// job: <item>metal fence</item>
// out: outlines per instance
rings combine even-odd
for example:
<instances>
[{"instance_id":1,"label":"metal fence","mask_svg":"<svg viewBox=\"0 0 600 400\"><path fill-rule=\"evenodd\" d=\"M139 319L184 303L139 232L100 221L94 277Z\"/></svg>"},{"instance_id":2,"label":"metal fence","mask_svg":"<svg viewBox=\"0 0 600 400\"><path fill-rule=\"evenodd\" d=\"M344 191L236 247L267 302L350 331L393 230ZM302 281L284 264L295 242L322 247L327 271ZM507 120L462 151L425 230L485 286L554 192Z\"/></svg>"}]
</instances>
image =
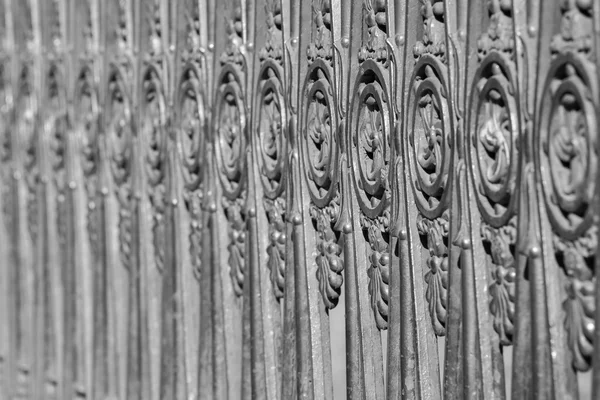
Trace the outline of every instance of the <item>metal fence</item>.
<instances>
[{"instance_id":1,"label":"metal fence","mask_svg":"<svg viewBox=\"0 0 600 400\"><path fill-rule=\"evenodd\" d=\"M597 279L598 169L600 1L584 0L0 0L0 42L0 394L2 399L334 399L575 399L600 395L600 367L593 343L600 335Z\"/></svg>"}]
</instances>

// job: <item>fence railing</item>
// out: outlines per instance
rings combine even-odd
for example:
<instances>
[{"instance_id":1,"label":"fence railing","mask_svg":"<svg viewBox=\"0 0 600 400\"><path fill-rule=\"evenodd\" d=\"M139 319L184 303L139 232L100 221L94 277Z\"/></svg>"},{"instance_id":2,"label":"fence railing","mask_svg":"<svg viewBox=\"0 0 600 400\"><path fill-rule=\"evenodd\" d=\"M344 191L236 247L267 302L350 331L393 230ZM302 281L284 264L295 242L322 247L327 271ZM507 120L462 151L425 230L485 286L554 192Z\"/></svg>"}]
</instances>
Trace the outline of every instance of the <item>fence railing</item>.
<instances>
[{"instance_id":1,"label":"fence railing","mask_svg":"<svg viewBox=\"0 0 600 400\"><path fill-rule=\"evenodd\" d=\"M574 399L600 396L600 366L594 345L600 334L597 265L600 86L600 2L589 0L40 0L0 0L0 18L0 393L2 399L334 399L532 399Z\"/></svg>"}]
</instances>

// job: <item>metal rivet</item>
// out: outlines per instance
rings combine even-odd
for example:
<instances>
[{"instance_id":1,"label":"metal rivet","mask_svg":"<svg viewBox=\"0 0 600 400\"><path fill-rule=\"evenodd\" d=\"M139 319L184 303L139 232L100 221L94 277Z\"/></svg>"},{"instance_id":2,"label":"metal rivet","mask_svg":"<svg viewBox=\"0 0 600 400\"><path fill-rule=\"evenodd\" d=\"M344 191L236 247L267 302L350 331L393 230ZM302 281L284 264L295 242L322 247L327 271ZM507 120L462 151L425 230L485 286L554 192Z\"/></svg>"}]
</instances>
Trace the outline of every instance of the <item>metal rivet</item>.
<instances>
[{"instance_id":1,"label":"metal rivet","mask_svg":"<svg viewBox=\"0 0 600 400\"><path fill-rule=\"evenodd\" d=\"M342 226L343 233L348 234L352 232L352 227L350 223L347 223Z\"/></svg>"},{"instance_id":2,"label":"metal rivet","mask_svg":"<svg viewBox=\"0 0 600 400\"><path fill-rule=\"evenodd\" d=\"M396 35L396 45L399 47L403 46L405 40L403 35Z\"/></svg>"},{"instance_id":3,"label":"metal rivet","mask_svg":"<svg viewBox=\"0 0 600 400\"><path fill-rule=\"evenodd\" d=\"M292 223L296 225L298 225L302 223L302 218L300 214L297 213L293 215L292 219Z\"/></svg>"},{"instance_id":4,"label":"metal rivet","mask_svg":"<svg viewBox=\"0 0 600 400\"><path fill-rule=\"evenodd\" d=\"M541 254L541 250L539 247L535 246L530 249L529 253L532 258L538 258Z\"/></svg>"}]
</instances>

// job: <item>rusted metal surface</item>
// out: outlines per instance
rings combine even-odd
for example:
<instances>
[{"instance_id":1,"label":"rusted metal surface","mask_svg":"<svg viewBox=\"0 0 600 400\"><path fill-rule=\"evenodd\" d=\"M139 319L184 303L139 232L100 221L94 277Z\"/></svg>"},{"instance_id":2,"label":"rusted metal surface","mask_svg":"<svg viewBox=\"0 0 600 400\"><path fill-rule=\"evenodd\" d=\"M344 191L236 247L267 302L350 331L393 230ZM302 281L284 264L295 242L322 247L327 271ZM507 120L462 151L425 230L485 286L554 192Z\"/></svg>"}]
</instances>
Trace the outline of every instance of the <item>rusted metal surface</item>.
<instances>
[{"instance_id":1,"label":"rusted metal surface","mask_svg":"<svg viewBox=\"0 0 600 400\"><path fill-rule=\"evenodd\" d=\"M594 344L600 334L597 279L598 173L600 2L587 0L324 0L0 0L0 398L5 399L368 399L575 399L600 397L600 368Z\"/></svg>"}]
</instances>

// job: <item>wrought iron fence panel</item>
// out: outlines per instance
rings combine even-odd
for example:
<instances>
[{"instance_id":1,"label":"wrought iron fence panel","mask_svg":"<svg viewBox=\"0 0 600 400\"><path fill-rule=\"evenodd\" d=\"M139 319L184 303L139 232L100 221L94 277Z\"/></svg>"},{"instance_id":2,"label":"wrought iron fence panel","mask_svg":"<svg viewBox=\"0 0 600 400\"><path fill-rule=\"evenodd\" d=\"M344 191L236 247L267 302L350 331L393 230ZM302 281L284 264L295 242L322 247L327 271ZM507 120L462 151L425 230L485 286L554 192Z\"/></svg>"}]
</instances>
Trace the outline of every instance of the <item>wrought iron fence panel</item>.
<instances>
[{"instance_id":1,"label":"wrought iron fence panel","mask_svg":"<svg viewBox=\"0 0 600 400\"><path fill-rule=\"evenodd\" d=\"M600 334L597 279L600 82L600 3L588 0L351 0L0 0L0 398L5 399L457 399L582 399L600 397L600 369L594 343Z\"/></svg>"}]
</instances>

